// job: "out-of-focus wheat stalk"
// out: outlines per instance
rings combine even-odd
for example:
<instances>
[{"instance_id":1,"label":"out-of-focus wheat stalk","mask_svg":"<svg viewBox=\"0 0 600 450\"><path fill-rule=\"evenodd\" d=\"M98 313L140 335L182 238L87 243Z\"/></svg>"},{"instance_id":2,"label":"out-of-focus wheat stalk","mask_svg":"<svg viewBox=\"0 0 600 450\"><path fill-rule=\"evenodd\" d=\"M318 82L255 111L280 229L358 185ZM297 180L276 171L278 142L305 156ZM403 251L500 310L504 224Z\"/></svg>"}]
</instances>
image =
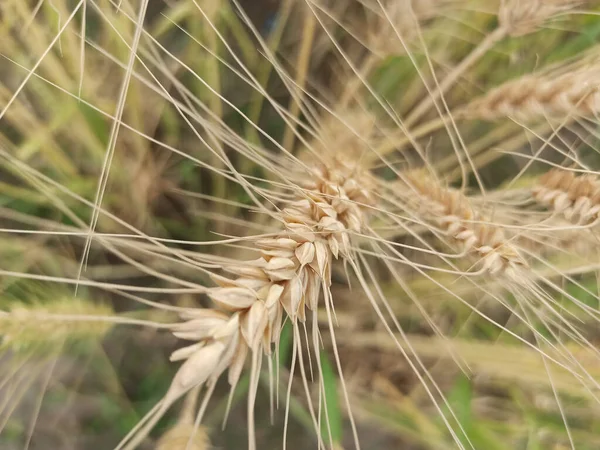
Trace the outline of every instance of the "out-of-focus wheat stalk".
<instances>
[{"instance_id":1,"label":"out-of-focus wheat stalk","mask_svg":"<svg viewBox=\"0 0 600 450\"><path fill-rule=\"evenodd\" d=\"M436 86L431 95L413 109L404 122L408 125L412 125L424 115L428 109L435 105L441 111L440 105L436 105L436 101L451 88L462 75L478 61L495 45L507 36L519 36L534 32L540 26L557 15L573 9L583 2L568 0L551 0L547 2L543 0L501 0L498 12L498 26L475 46L473 50L454 67L450 71Z\"/></svg>"}]
</instances>

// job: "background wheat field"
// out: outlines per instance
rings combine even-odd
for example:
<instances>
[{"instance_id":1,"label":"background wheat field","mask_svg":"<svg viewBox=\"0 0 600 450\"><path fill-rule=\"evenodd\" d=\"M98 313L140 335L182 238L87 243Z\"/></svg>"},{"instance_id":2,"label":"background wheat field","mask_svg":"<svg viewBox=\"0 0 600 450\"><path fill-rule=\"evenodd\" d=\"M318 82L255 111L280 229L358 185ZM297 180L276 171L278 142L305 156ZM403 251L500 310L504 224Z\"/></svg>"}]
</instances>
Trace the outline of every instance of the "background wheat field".
<instances>
[{"instance_id":1,"label":"background wheat field","mask_svg":"<svg viewBox=\"0 0 600 450\"><path fill-rule=\"evenodd\" d=\"M600 2L579 0L1 0L0 5L0 449L72 450L123 449L194 450L220 449L593 450L600 446Z\"/></svg>"}]
</instances>

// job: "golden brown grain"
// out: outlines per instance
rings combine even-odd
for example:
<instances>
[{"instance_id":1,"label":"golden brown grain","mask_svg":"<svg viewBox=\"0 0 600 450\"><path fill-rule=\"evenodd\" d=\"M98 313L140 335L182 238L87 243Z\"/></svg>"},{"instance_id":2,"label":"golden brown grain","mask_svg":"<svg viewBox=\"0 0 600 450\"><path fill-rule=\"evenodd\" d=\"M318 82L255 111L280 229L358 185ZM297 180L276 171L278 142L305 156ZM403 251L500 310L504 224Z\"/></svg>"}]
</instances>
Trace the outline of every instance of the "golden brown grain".
<instances>
[{"instance_id":1,"label":"golden brown grain","mask_svg":"<svg viewBox=\"0 0 600 450\"><path fill-rule=\"evenodd\" d=\"M476 257L481 271L491 274L509 273L513 275L515 271L525 266L525 262L517 250L508 240L503 229L496 225L472 207L468 198L459 191L454 189L444 187L431 177L420 171L406 173L406 181L419 197L420 211L428 222L432 223L439 227L447 236L460 245L463 253Z\"/></svg>"},{"instance_id":2,"label":"golden brown grain","mask_svg":"<svg viewBox=\"0 0 600 450\"><path fill-rule=\"evenodd\" d=\"M550 208L556 213L562 215L568 220L577 224L586 225L592 224L600 220L600 182L597 176L592 174L577 175L571 171L560 169L552 169L540 177L537 184L532 191L534 199L540 203Z\"/></svg>"},{"instance_id":3,"label":"golden brown grain","mask_svg":"<svg viewBox=\"0 0 600 450\"><path fill-rule=\"evenodd\" d=\"M528 75L506 83L492 90L479 99L475 100L465 109L464 114L469 117L490 120L506 117L511 117L521 120L528 121L543 118L563 119L572 116L593 116L600 111L600 70L596 65L563 74L559 76L546 76Z\"/></svg>"}]
</instances>

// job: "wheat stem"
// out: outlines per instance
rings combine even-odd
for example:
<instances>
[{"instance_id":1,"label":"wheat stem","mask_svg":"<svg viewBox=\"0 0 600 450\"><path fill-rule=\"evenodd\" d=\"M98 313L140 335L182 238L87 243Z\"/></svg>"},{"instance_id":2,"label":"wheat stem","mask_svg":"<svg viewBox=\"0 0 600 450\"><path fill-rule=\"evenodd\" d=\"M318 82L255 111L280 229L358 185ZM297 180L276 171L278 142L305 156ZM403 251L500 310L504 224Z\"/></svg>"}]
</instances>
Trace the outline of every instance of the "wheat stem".
<instances>
[{"instance_id":1,"label":"wheat stem","mask_svg":"<svg viewBox=\"0 0 600 450\"><path fill-rule=\"evenodd\" d=\"M298 54L296 63L297 71L296 78L297 94L292 93L288 108L292 120L292 124L286 128L282 141L282 146L292 152L293 146L295 137L296 119L300 111L300 104L303 99L303 90L306 83L309 69L311 52L316 31L317 22L313 14L306 7L304 10L305 14L304 23L302 34L302 44Z\"/></svg>"}]
</instances>

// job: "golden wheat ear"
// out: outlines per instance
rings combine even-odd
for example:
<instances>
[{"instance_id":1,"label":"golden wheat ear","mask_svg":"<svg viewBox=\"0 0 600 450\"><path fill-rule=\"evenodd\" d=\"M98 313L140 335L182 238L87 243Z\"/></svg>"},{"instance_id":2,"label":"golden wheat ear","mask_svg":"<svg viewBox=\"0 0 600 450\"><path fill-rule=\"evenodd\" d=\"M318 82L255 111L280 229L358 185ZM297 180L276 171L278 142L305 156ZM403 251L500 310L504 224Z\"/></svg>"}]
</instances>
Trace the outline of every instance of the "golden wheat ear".
<instances>
[{"instance_id":1,"label":"golden wheat ear","mask_svg":"<svg viewBox=\"0 0 600 450\"><path fill-rule=\"evenodd\" d=\"M168 391L162 400L121 443L118 448L132 449L145 437L160 418L175 401L192 389L206 385L203 406L210 398L218 378L227 370L232 393L236 386L248 355L251 359L250 386L248 397L248 449L256 449L254 414L259 375L263 354L268 358L272 357L273 347L278 347L284 316L292 323L294 330L294 346L309 401L309 407L315 428L318 432L318 420L308 393L299 326L307 321L307 310L312 312L314 324L313 350L318 362L319 342L316 314L321 294L328 310L332 309L330 292L332 264L335 259L350 260L352 256L351 234L360 231L364 223L365 207L372 199L367 187L371 185L371 175L359 171L357 165L333 157L328 166L322 165L311 170L302 187L297 187L297 199L287 202L276 216L282 225L282 231L270 237L262 237L249 241L259 253L259 258L248 261L232 261L222 265L225 272L232 273L238 277L229 278L219 275L212 277L218 286L208 289L207 293L217 309L186 309L181 315L183 322L173 325L171 330L175 336L193 343L174 352L171 356L171 361L184 361L175 376ZM197 421L201 421L204 410L202 406ZM352 422L357 448L358 442L355 426Z\"/></svg>"},{"instance_id":2,"label":"golden wheat ear","mask_svg":"<svg viewBox=\"0 0 600 450\"><path fill-rule=\"evenodd\" d=\"M509 117L529 122L542 119L560 119L584 117L594 117L600 110L600 92L598 86L600 79L600 66L596 63L590 63L588 67L579 68L559 74L531 75L523 76L499 86L474 101L459 113L471 118L479 118L487 120L492 120Z\"/></svg>"},{"instance_id":3,"label":"golden wheat ear","mask_svg":"<svg viewBox=\"0 0 600 450\"><path fill-rule=\"evenodd\" d=\"M573 0L486 0L464 3L459 0L311 0L304 2L284 1L279 18L303 23L295 77L287 73L291 61L282 49L276 47L280 36L271 36L263 42L259 32L247 39L260 26L247 19L240 2L257 6L252 0L226 2L222 0L166 1L166 12L174 13L172 23L203 48L187 48L186 43L170 36L162 42L177 41L173 55L154 38L164 37L168 27L158 34L150 17L155 6L147 0L132 1L80 2L71 15L59 14L60 21L84 14L80 36L69 32L69 48L81 38L81 94L82 86L91 93L93 83L110 90L112 85L122 85L115 112L100 96L91 102L102 107L96 111L114 125L104 133L109 142L98 141L101 152L106 151L105 165L94 167L104 153L83 159L79 151L73 154L84 165L72 164L73 169L64 173L78 173L82 169L82 178L102 169L94 202L83 200L94 197L94 191L82 193L77 201L93 209L90 227L78 225L78 236L87 237L86 256L92 242L102 245L104 251L118 256L134 269L147 275L139 292L162 294L169 292L206 294L212 308L170 308L180 313L180 321L175 324L148 324L163 329L168 329L177 338L188 343L171 354L171 362L182 362L165 396L117 447L133 450L152 430L164 413L186 396L183 413L174 427L164 434L157 444L159 450L203 450L210 446L206 428L199 427L220 377L226 376L232 394L245 370L249 372L249 396L247 401L248 449L257 449L257 433L254 418L261 366L267 360L269 364L269 377L273 376L273 359L278 356L283 322L291 323L293 343L283 437L284 450L292 382L301 377L319 448L342 450L329 429L330 443L322 435L323 425L329 427L325 378L319 357L323 341L331 343L331 352L335 355L341 393L346 403L344 412L350 418L356 448L360 448L345 381L344 380L333 325L337 319L331 289L337 274L336 260L351 268L378 317L365 319L370 331L383 328L401 353L393 353L392 363L399 362L421 382L420 392L403 396L400 413L416 397L423 398L423 388L438 412L443 424L438 419L431 428L435 448L446 448L449 434L460 449L475 448L446 398L446 389L435 380L428 364L421 362L419 354L424 347L448 352L445 340L430 340L430 335L411 336L414 316L407 315L403 297L412 299L429 328L441 336L463 326L457 314L456 327L438 326L436 317L427 310L435 309L446 315L439 303L426 305L423 294L434 285L442 295L466 304L464 285L472 296L496 299L521 321L513 330L512 323L498 323L495 315L480 317L533 348L532 337L537 341L537 354L557 364L580 367L580 358L563 350L561 339L588 343L558 316L566 311L558 308L556 297L565 294L556 281L571 282L570 274L555 270L546 279L527 264L539 262L521 246L517 235L531 224L519 215L520 209L510 211L517 219L510 230L497 212L503 205L494 203L496 191L481 201L420 172L398 172L396 163L380 160L404 183L389 185L382 179L376 179L359 164L365 161L371 136L383 131L380 122L361 111L352 111L346 106L354 100L357 107L383 109L397 126L401 146L394 139L390 151L402 151L402 163L437 167L440 178L452 177L418 148L431 132L447 125L449 134L462 141L462 129L449 127L452 117L463 118L460 111L454 111L454 97L461 98L463 81L478 86L480 78L470 76L494 66L495 45L508 36L521 36L534 32L583 2ZM145 166L143 181L138 173L130 174L120 156L145 150L145 143L154 151L147 153L152 161L158 149L170 157L177 154L189 164L197 164L216 178L241 188L254 204L248 208L236 195L236 191L211 182L210 193L205 191L207 183L182 184L200 198L214 198L214 204L234 204L251 213L242 217L216 206L215 210L201 211L215 216L205 228L218 234L226 234L220 227L236 222L265 234L224 240L214 247L217 255L191 250L192 245L216 244L193 241L205 222L191 221L180 228L189 241L159 238L126 226L135 236L118 237L103 234L108 232L100 219L113 206L108 197L121 197L115 183L121 169L124 173L125 191L142 191L130 203L149 203L157 177L169 175ZM48 165L52 151L35 158L30 147L55 147L71 167L70 150L89 146L78 134L65 143L60 135L88 126L70 126L57 132L50 111L40 111L40 120L22 120L44 103L63 105L54 96L44 101L34 95L41 69L48 61L59 75L63 64L76 59L67 54L56 59L54 45L67 35L53 37L44 57L27 69L23 84L13 93L0 119L12 118L10 123L23 135L6 148L16 159L27 156L27 166L40 167L54 183L41 182L43 176L22 168L25 180L33 179L39 192L34 194L48 195L50 204L63 206L61 197L69 189L89 184L57 176L64 171ZM598 78L593 70L565 71L560 76L534 75L501 86L473 103L466 118L496 119L511 116L529 120L574 116L575 118L597 114L596 91L584 84ZM78 310L75 303L54 310L51 301L48 305L17 306L0 316L0 334L3 326L6 346L15 350L30 338L23 348L43 348L36 339L39 336L53 344L75 337L100 336L111 323L120 323L111 311ZM584 226L593 225L597 219L597 192L590 187L595 181L558 173L542 177L535 198L551 209ZM349 66L341 72L357 74L354 86L335 77L331 83L342 86L339 93L325 92L323 104L317 91L322 85L311 81L313 56L321 36L327 41L327 57ZM481 9L498 16L498 25L490 34L488 31L489 17L483 23L448 14L448 21L458 25L434 29L431 38L421 32L421 20L444 15L442 5ZM346 10L371 11L375 29L365 35L358 32L349 38L365 38L358 56L346 51L346 23L337 19L346 15ZM95 278L90 270L88 280L38 275L39 267L0 269L1 276L29 276L60 283L85 284ZM96 66L90 64L98 50L103 58L113 59L125 73L124 79L97 77ZM457 149L443 148L445 143L432 135L433 158L450 152L460 166L463 158L470 159L469 133L465 133L466 143ZM403 99L399 108L380 97L379 89L368 85L380 77L395 83ZM342 304L342 295L335 295L336 311L362 323L355 293L347 294L349 302ZM256 105L267 104L288 127L281 140L271 135L270 111L263 115ZM122 38L85 31L86 5L93 11L93 29L104 20ZM138 81L160 93L160 103L149 106L137 97L145 97L136 87ZM529 379L539 377L539 369L527 364L528 352L523 358L525 364L502 369L519 379L519 370L536 372ZM269 73L275 68L287 90L283 96L273 95ZM291 154L296 142L311 140L300 129L317 137L306 149L307 159ZM228 126L244 115L253 133L239 134ZM481 346L481 353L490 353L490 367L498 368L503 364L494 357L492 338ZM308 386L306 355L312 376L312 357L318 367L316 389L313 391ZM371 223L371 214L389 226L387 231L395 236L385 240L377 234L381 222ZM106 288L112 292L140 286L94 282L97 288ZM323 123L316 110L321 106L335 115L336 124ZM125 202L124 221L138 220L140 213ZM411 426L429 422L431 408L424 407ZM405 84L404 63L420 74ZM455 50L446 37L455 33L465 50ZM411 278L425 283L421 293L412 291ZM382 273L370 269L371 259L390 270ZM197 281L211 271L214 288ZM246 23L236 23L228 15L234 8ZM362 334L345 333L347 341L362 342ZM166 309L168 305L137 299L146 306ZM540 339L539 327L551 329L551 338ZM398 231L419 242L418 246L407 245ZM221 250L233 243L234 254L222 258ZM329 336L320 336L319 321L329 326ZM75 83L58 83L66 87L63 93L73 95ZM441 118L437 123L427 121L435 107ZM294 14L299 3L307 14L300 19ZM439 241L457 251L439 252ZM83 86L84 63L92 74ZM184 53L202 64L188 66ZM270 222L268 229L258 218L257 210ZM50 7L62 1L38 2L38 6ZM430 275L450 275L454 284ZM114 39L123 50L119 53L108 43ZM379 152L375 145L371 156L377 159L386 152ZM500 287L492 293L488 281L494 281ZM266 139L270 141L268 150L257 146ZM251 250L254 259L246 259L242 250ZM478 167L474 162L471 169L479 182ZM247 102L245 88L255 91ZM494 124L482 124L496 135ZM479 134L481 124L474 125L472 134ZM381 58L403 53L380 64ZM80 216L78 208L70 217L74 221ZM492 148L489 138L481 151ZM164 128L177 128L172 137ZM14 6L23 4L20 0L9 0ZM385 188L386 198L374 186ZM61 11L72 6L64 0ZM546 348L557 346L561 351L547 351ZM136 135L131 146L128 132ZM111 272L121 272L117 266L110 266ZM318 410L313 405L318 390ZM368 366L369 376L378 369ZM501 130L495 142L503 142ZM427 344L412 346L410 340ZM2 46L7 53L13 43ZM475 63L480 60L486 63L476 68ZM438 82L436 72L445 74ZM425 440L414 445L429 446ZM312 324L312 336L305 330ZM92 47L85 59L84 49ZM399 262L397 272L391 261ZM281 54L285 64L276 61ZM407 148L410 143L418 155ZM441 433L437 425L447 426ZM315 125L312 131L305 121Z\"/></svg>"},{"instance_id":4,"label":"golden wheat ear","mask_svg":"<svg viewBox=\"0 0 600 450\"><path fill-rule=\"evenodd\" d=\"M458 190L444 187L433 178L427 175L422 171L416 171L405 174L405 180L407 184L419 197L420 208L418 212L424 216L424 220L441 229L443 233L461 247L462 253L471 256L480 267L480 272L493 275L500 274L517 275L527 264L517 249L505 235L504 230L485 217L472 206L470 200Z\"/></svg>"},{"instance_id":5,"label":"golden wheat ear","mask_svg":"<svg viewBox=\"0 0 600 450\"><path fill-rule=\"evenodd\" d=\"M596 175L590 174L576 175L574 172L562 169L552 169L540 177L537 184L532 190L533 199L572 222L581 225L590 227L600 223L600 181Z\"/></svg>"}]
</instances>

